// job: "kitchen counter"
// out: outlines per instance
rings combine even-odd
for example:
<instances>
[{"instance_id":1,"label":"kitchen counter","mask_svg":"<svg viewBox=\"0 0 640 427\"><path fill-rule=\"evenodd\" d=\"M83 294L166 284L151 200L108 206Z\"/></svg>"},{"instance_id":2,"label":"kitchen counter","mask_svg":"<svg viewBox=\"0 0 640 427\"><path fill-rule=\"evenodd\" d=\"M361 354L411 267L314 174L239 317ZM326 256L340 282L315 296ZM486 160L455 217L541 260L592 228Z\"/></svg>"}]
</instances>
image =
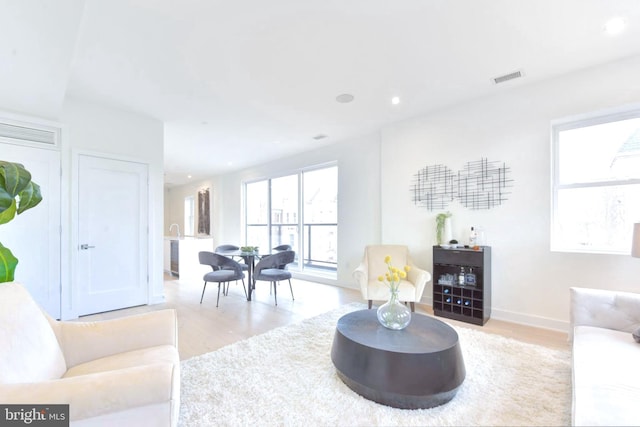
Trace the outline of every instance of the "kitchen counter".
<instances>
[{"instance_id":1,"label":"kitchen counter","mask_svg":"<svg viewBox=\"0 0 640 427\"><path fill-rule=\"evenodd\" d=\"M200 282L204 274L210 271L210 267L201 265L198 258L199 251L214 251L213 237L194 237L188 236L179 238L175 236L165 236L164 241L164 271L180 278L180 281L195 281ZM174 245L173 256L171 248L172 244ZM172 266L172 260L174 265Z\"/></svg>"}]
</instances>

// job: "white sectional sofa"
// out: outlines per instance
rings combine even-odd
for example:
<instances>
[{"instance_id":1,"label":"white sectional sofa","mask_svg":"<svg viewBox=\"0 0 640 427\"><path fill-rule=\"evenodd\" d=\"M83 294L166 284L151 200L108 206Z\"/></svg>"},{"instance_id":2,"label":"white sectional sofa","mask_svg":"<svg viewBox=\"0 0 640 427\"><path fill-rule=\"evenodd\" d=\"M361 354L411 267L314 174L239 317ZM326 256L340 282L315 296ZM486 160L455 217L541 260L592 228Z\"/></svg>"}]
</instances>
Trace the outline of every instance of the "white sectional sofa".
<instances>
[{"instance_id":1,"label":"white sectional sofa","mask_svg":"<svg viewBox=\"0 0 640 427\"><path fill-rule=\"evenodd\" d=\"M581 288L571 288L571 319L570 337L573 341L573 385L572 424L578 426L597 426L640 425L640 344L635 341L632 333L640 328L640 294Z\"/></svg>"}]
</instances>

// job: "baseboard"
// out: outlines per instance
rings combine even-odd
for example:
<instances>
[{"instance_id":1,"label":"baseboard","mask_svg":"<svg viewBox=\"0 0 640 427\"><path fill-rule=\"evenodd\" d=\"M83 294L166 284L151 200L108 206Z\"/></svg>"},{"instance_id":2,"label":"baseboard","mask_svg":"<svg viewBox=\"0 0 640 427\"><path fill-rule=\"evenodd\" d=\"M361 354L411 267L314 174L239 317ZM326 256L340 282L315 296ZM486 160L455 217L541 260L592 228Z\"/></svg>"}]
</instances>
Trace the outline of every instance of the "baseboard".
<instances>
[{"instance_id":1,"label":"baseboard","mask_svg":"<svg viewBox=\"0 0 640 427\"><path fill-rule=\"evenodd\" d=\"M541 316L523 314L510 311L497 309L492 307L491 312L491 318L494 319L522 325L557 331L562 332L569 332L569 321L562 321L555 319L546 318ZM432 298L423 297L421 303L428 305L432 308L433 304Z\"/></svg>"},{"instance_id":2,"label":"baseboard","mask_svg":"<svg viewBox=\"0 0 640 427\"><path fill-rule=\"evenodd\" d=\"M160 296L156 296L149 298L148 303L148 305L153 305L162 303L166 302L165 296L163 295L158 295Z\"/></svg>"},{"instance_id":3,"label":"baseboard","mask_svg":"<svg viewBox=\"0 0 640 427\"><path fill-rule=\"evenodd\" d=\"M312 275L301 273L296 272L292 272L292 278L296 279L319 283L327 285L331 285L340 287L344 287L339 284L333 274L324 276L320 274L316 275Z\"/></svg>"},{"instance_id":4,"label":"baseboard","mask_svg":"<svg viewBox=\"0 0 640 427\"><path fill-rule=\"evenodd\" d=\"M530 315L499 309L492 307L491 318L494 319L517 324L551 330L568 333L570 325L568 321L563 321L534 315ZM297 279L310 281L350 289L358 289L351 286L346 285L332 278L297 273L293 273L293 277ZM432 297L423 296L420 304L428 305L431 309L433 305Z\"/></svg>"},{"instance_id":5,"label":"baseboard","mask_svg":"<svg viewBox=\"0 0 640 427\"><path fill-rule=\"evenodd\" d=\"M526 315L504 310L498 310L492 308L491 317L497 320L507 321L507 322L537 327L539 328L553 330L561 332L569 332L569 321L563 321L532 315Z\"/></svg>"}]
</instances>

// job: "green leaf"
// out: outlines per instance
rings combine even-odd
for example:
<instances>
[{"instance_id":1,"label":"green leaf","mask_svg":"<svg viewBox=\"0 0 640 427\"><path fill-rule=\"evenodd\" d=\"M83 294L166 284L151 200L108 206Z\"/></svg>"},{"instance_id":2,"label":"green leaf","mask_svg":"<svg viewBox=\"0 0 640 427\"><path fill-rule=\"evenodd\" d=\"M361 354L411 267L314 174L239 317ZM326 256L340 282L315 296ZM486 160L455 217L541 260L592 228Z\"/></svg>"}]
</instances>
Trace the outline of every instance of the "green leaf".
<instances>
[{"instance_id":1,"label":"green leaf","mask_svg":"<svg viewBox=\"0 0 640 427\"><path fill-rule=\"evenodd\" d=\"M13 197L17 196L28 184L31 180L31 174L26 170L22 164L4 161L0 161L0 187L3 187L6 192Z\"/></svg>"},{"instance_id":2,"label":"green leaf","mask_svg":"<svg viewBox=\"0 0 640 427\"><path fill-rule=\"evenodd\" d=\"M16 267L18 263L18 259L14 257L10 250L3 246L0 242L0 283L5 282L9 282L14 280L14 275Z\"/></svg>"},{"instance_id":3,"label":"green leaf","mask_svg":"<svg viewBox=\"0 0 640 427\"><path fill-rule=\"evenodd\" d=\"M16 213L16 201L13 197L9 201L9 205L5 207L4 205L5 199L1 198L1 190L0 193L0 224L4 224L10 221L15 217Z\"/></svg>"},{"instance_id":4,"label":"green leaf","mask_svg":"<svg viewBox=\"0 0 640 427\"><path fill-rule=\"evenodd\" d=\"M26 210L31 208L39 204L42 200L41 190L39 185L31 181L19 194L19 203L17 211L17 214L20 214Z\"/></svg>"}]
</instances>

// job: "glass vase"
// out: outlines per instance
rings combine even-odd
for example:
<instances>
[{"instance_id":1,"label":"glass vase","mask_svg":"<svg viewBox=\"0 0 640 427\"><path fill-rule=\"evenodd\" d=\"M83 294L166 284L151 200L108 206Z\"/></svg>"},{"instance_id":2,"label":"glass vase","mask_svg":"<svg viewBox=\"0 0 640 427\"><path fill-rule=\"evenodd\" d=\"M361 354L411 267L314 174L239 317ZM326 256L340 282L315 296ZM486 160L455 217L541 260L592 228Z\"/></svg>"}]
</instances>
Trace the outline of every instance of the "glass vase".
<instances>
[{"instance_id":1,"label":"glass vase","mask_svg":"<svg viewBox=\"0 0 640 427\"><path fill-rule=\"evenodd\" d=\"M386 328L394 330L401 330L407 327L411 320L411 312L409 308L398 300L398 290L391 290L390 300L381 305L377 310L377 317L380 323Z\"/></svg>"}]
</instances>

